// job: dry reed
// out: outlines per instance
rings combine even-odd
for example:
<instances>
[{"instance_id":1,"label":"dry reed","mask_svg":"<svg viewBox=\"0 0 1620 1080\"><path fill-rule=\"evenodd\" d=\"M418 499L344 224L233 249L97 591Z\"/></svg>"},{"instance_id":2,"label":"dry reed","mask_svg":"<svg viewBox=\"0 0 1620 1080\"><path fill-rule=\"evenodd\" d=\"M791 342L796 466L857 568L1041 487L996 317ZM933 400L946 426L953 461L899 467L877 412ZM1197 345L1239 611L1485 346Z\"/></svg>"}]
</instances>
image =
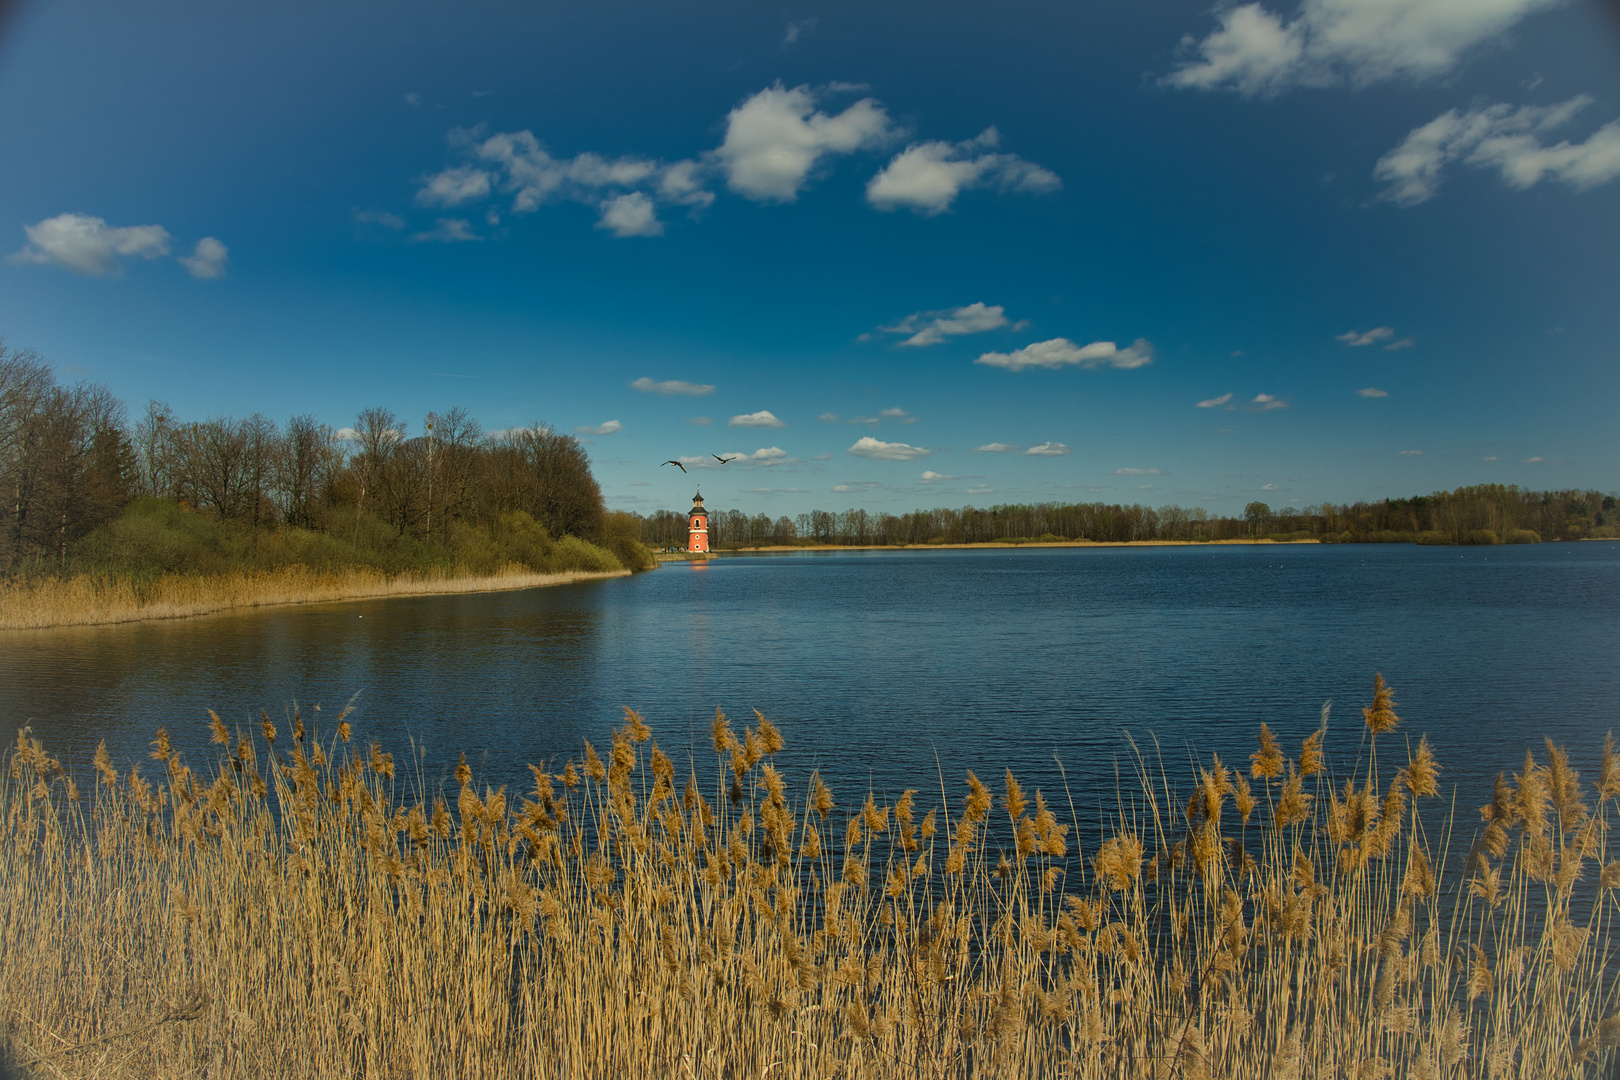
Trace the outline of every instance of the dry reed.
<instances>
[{"instance_id":1,"label":"dry reed","mask_svg":"<svg viewBox=\"0 0 1620 1080\"><path fill-rule=\"evenodd\" d=\"M390 574L364 567L323 572L297 565L270 570L204 576L168 574L146 583L123 578L89 576L0 582L0 630L107 624L186 617L245 608L409 595L503 591L622 575L629 571L537 573L516 566L497 574L471 574L449 571Z\"/></svg>"},{"instance_id":2,"label":"dry reed","mask_svg":"<svg viewBox=\"0 0 1620 1080\"><path fill-rule=\"evenodd\" d=\"M1595 792L1582 786L1558 747L1499 782L1466 867L1445 866L1446 837L1431 842L1416 800L1432 796L1437 765L1425 744L1389 779L1364 768L1340 787L1322 767L1320 732L1293 761L1267 730L1247 778L1214 760L1173 792L1161 767L1141 761L1141 789L1083 849L1043 791L1027 792L1009 771L996 794L970 772L964 799L930 807L916 792L842 805L817 775L794 801L776 764L783 737L765 718L739 732L715 718L716 784L682 775L630 710L603 755L591 747L557 773L534 767L530 791L480 788L463 760L453 800L412 794L388 753L294 719L273 746L212 721L221 759L207 776L191 770L160 730L147 776L97 755L93 790L83 791L24 731L0 780L0 1037L27 1070L58 1077L961 1077L1570 1077L1594 1074L1615 1056L1612 920L1620 863L1608 861L1608 824L1620 791L1620 763L1610 739Z\"/></svg>"}]
</instances>

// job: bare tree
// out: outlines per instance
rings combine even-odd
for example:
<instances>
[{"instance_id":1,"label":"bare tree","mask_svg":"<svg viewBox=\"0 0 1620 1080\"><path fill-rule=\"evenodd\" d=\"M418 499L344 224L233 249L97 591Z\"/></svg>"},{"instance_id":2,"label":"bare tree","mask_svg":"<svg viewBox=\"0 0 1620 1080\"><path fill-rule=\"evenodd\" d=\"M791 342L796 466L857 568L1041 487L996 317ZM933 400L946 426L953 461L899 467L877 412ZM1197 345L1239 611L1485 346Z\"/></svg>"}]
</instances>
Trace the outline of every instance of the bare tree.
<instances>
[{"instance_id":1,"label":"bare tree","mask_svg":"<svg viewBox=\"0 0 1620 1080\"><path fill-rule=\"evenodd\" d=\"M574 535L588 540L600 535L605 511L599 486L591 474L588 456L578 441L536 421L531 427L509 431L489 443L485 488L489 517L513 510L523 510L542 523L553 536Z\"/></svg>"},{"instance_id":2,"label":"bare tree","mask_svg":"<svg viewBox=\"0 0 1620 1080\"><path fill-rule=\"evenodd\" d=\"M244 423L229 417L215 417L205 422L185 425L176 441L181 450L183 464L180 471L182 489L189 489L196 505L210 507L222 520L242 519L248 512L252 490L249 469L248 433Z\"/></svg>"},{"instance_id":3,"label":"bare tree","mask_svg":"<svg viewBox=\"0 0 1620 1080\"><path fill-rule=\"evenodd\" d=\"M339 455L333 430L306 414L292 417L286 425L275 461L276 472L274 485L280 497L280 510L284 522L306 528L312 527L321 486L328 480L333 459Z\"/></svg>"},{"instance_id":4,"label":"bare tree","mask_svg":"<svg viewBox=\"0 0 1620 1080\"><path fill-rule=\"evenodd\" d=\"M135 426L134 446L139 470L137 489L141 494L158 497L173 497L175 493L176 439L177 422L170 406L162 402L150 400L144 417Z\"/></svg>"},{"instance_id":5,"label":"bare tree","mask_svg":"<svg viewBox=\"0 0 1620 1080\"><path fill-rule=\"evenodd\" d=\"M358 416L354 430L357 449L352 461L359 483L358 507L363 511L368 495L374 495L391 463L396 446L403 438L403 426L391 411L381 407L373 407L362 411Z\"/></svg>"}]
</instances>

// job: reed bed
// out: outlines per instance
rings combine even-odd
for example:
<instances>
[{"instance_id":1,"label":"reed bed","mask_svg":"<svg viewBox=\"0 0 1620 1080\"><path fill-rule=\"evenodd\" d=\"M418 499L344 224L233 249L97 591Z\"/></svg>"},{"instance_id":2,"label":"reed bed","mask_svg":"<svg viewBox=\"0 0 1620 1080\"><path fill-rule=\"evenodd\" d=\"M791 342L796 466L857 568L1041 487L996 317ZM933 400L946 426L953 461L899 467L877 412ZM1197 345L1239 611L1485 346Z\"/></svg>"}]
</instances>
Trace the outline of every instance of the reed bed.
<instances>
[{"instance_id":1,"label":"reed bed","mask_svg":"<svg viewBox=\"0 0 1620 1080\"><path fill-rule=\"evenodd\" d=\"M83 789L24 731L0 780L0 1037L24 1070L49 1077L963 1077L1406 1078L1595 1076L1615 1059L1613 900L1620 873L1607 848L1620 768L1611 738L1595 789L1583 785L1556 746L1497 783L1466 861L1446 866L1449 837L1424 828L1438 770L1425 741L1395 770L1379 740L1396 721L1382 682L1365 714L1376 749L1348 777L1328 775L1320 731L1291 756L1265 728L1247 769L1198 765L1178 792L1154 759L1138 757L1140 787L1084 846L1057 814L1069 797L1026 792L1009 772L991 789L970 772L960 798L840 799L814 774L790 797L781 734L764 716L739 731L717 713L711 781L675 766L634 711L610 740L520 793L478 785L463 760L452 796L435 798L379 747L360 748L343 716L324 734L302 717L235 734L213 718L218 763L196 773L158 731L148 768L116 769L102 750Z\"/></svg>"},{"instance_id":2,"label":"reed bed","mask_svg":"<svg viewBox=\"0 0 1620 1080\"><path fill-rule=\"evenodd\" d=\"M296 565L272 569L208 575L167 574L145 581L125 577L88 575L0 582L0 630L107 624L186 617L245 608L408 595L484 592L527 588L629 574L625 570L540 573L516 566L495 574L475 574L446 569L390 574L364 566L326 572Z\"/></svg>"}]
</instances>

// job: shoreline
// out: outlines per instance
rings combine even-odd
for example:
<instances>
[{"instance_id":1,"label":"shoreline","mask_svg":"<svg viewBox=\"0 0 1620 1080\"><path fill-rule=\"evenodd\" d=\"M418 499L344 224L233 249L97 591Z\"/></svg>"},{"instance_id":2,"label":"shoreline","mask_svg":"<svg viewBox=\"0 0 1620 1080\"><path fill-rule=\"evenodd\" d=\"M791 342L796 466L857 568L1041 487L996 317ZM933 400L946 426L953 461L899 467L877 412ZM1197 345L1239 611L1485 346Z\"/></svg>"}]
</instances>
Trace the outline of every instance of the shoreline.
<instances>
[{"instance_id":1,"label":"shoreline","mask_svg":"<svg viewBox=\"0 0 1620 1080\"><path fill-rule=\"evenodd\" d=\"M1105 541L1076 540L1072 541L1032 541L1015 544L994 541L973 543L861 545L814 544L806 545L770 545L710 552L705 556L681 552L654 552L655 558L661 562L701 561L705 558L757 554L776 554L811 551L878 551L977 550L987 549L1010 550L1026 548L1101 548L1124 547L1270 545L1321 544L1318 538L1283 541L1261 538L1257 539L1230 539L1203 541L1181 540Z\"/></svg>"},{"instance_id":2,"label":"shoreline","mask_svg":"<svg viewBox=\"0 0 1620 1080\"><path fill-rule=\"evenodd\" d=\"M0 632L100 626L189 618L261 608L426 595L469 594L518 590L629 576L630 570L499 573L491 575L418 576L409 574L391 576L378 572L315 572L301 566L278 571L205 577L167 575L154 583L144 597L129 581L99 581L83 575L66 581L49 580L0 588Z\"/></svg>"}]
</instances>

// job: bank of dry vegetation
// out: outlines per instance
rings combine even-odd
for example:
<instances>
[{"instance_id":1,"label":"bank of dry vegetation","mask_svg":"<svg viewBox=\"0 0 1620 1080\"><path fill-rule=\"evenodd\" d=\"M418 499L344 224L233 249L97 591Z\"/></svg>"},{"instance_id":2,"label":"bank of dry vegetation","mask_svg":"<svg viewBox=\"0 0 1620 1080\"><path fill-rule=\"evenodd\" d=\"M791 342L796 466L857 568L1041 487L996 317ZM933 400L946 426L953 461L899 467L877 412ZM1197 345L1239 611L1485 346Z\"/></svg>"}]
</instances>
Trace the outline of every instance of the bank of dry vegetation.
<instances>
[{"instance_id":1,"label":"bank of dry vegetation","mask_svg":"<svg viewBox=\"0 0 1620 1080\"><path fill-rule=\"evenodd\" d=\"M1616 1056L1614 907L1620 871L1608 848L1620 767L1611 739L1595 788L1583 785L1558 747L1526 760L1489 795L1467 860L1447 862L1448 836L1429 831L1439 767L1423 741L1392 767L1390 691L1380 683L1365 715L1375 749L1346 777L1325 772L1321 731L1290 754L1265 727L1246 770L1210 761L1177 784L1151 759L1101 835L1080 836L1067 824L1068 792L1026 792L1009 772L991 789L971 773L950 801L909 790L891 802L830 791L815 774L790 782L782 736L764 717L739 732L717 715L712 732L718 779L707 785L669 758L634 712L599 754L593 746L522 793L482 786L463 763L447 798L421 788L380 746L361 747L341 715L233 733L213 720L218 760L194 770L159 730L147 769L99 756L81 787L24 732L0 781L0 1037L32 1075L71 1077L1233 1077L1591 1077Z\"/></svg>"}]
</instances>

